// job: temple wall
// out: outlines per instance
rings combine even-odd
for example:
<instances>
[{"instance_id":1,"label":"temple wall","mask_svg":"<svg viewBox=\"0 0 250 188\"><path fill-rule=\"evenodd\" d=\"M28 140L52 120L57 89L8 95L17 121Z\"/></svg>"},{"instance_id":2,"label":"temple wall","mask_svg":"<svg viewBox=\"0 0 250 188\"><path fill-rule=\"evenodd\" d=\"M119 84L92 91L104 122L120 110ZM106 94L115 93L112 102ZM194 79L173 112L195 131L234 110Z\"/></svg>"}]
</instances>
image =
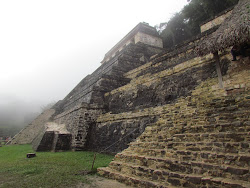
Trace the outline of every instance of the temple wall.
<instances>
[{"instance_id":1,"label":"temple wall","mask_svg":"<svg viewBox=\"0 0 250 188\"><path fill-rule=\"evenodd\" d=\"M210 79L217 80L217 76L215 66L215 62L212 54L201 57L197 57L194 52L195 45L187 44L184 48L189 49L184 52L180 48L178 53L173 54L168 52L164 53L157 57L151 58L150 62L143 65L124 74L128 78L132 79L130 83L106 93L105 94L105 102L108 113L102 114L97 118L96 125L92 127L88 143L87 148L98 151L113 152L118 152L128 147L129 143L143 133L146 127L156 122L164 114L168 112L168 109L172 108L172 109L181 104L178 100L189 98L196 87L197 87L205 81ZM222 73L225 76L230 68L231 67L230 52L220 53Z\"/></svg>"},{"instance_id":2,"label":"temple wall","mask_svg":"<svg viewBox=\"0 0 250 188\"><path fill-rule=\"evenodd\" d=\"M201 26L200 28L201 32L202 33L214 27L219 25L223 22L224 22L225 19L231 15L232 11L231 9L230 11L229 11L222 15L217 17Z\"/></svg>"},{"instance_id":3,"label":"temple wall","mask_svg":"<svg viewBox=\"0 0 250 188\"><path fill-rule=\"evenodd\" d=\"M146 23L140 23L137 25L125 36L112 48L106 53L104 58L102 62L100 63L102 64L110 60L110 59L114 57L127 46L130 44L134 44L138 42L142 42L143 43L148 45L152 45L156 47L163 47L163 45L159 45L162 40L159 36L159 34L155 28L150 26ZM141 40L137 40L137 42L135 42L135 35L138 38L139 34L141 37L143 34L143 38L139 38ZM156 42L157 39L157 44Z\"/></svg>"},{"instance_id":4,"label":"temple wall","mask_svg":"<svg viewBox=\"0 0 250 188\"><path fill-rule=\"evenodd\" d=\"M97 117L102 113L103 109L98 107L98 106L86 104L82 104L77 106L54 117L54 122L58 124L64 124L66 125L66 129L71 133L72 137L71 145L71 149L76 150L82 150L85 146L87 140L87 136L89 132L89 127L93 125L96 120Z\"/></svg>"},{"instance_id":5,"label":"temple wall","mask_svg":"<svg viewBox=\"0 0 250 188\"><path fill-rule=\"evenodd\" d=\"M138 32L135 36L134 38L135 44L139 42L145 43L146 44L158 47L163 48L163 42L161 38L153 36L140 32Z\"/></svg>"},{"instance_id":6,"label":"temple wall","mask_svg":"<svg viewBox=\"0 0 250 188\"><path fill-rule=\"evenodd\" d=\"M187 187L249 187L249 142L250 118L249 114L250 100L250 57L241 58L236 62L228 62L228 68L223 77L223 88L219 87L217 76L213 78L208 78L200 82L192 91L190 96L178 98L174 103L164 105L145 109L117 114L107 114L98 119L98 121L106 122L130 119L150 115L152 118L158 116L157 121L148 125L143 133L135 140L129 143L128 148L117 154L108 167L98 169L99 174L109 178L114 179L132 186L141 187L162 187L166 186ZM220 55L220 59L225 61L231 59L230 50Z\"/></svg>"},{"instance_id":7,"label":"temple wall","mask_svg":"<svg viewBox=\"0 0 250 188\"><path fill-rule=\"evenodd\" d=\"M190 95L191 91L202 81L208 78L216 77L215 63L212 54L201 57L197 57L195 50L195 45L199 40L198 39L172 51L162 53L161 55L152 57L150 62L147 63L124 74L124 76L131 79L130 83L109 92L105 93L105 100L109 111L113 113L117 113L166 104L175 102L176 99ZM225 74L228 68L229 60L223 59L221 66L222 66L222 74Z\"/></svg>"}]
</instances>

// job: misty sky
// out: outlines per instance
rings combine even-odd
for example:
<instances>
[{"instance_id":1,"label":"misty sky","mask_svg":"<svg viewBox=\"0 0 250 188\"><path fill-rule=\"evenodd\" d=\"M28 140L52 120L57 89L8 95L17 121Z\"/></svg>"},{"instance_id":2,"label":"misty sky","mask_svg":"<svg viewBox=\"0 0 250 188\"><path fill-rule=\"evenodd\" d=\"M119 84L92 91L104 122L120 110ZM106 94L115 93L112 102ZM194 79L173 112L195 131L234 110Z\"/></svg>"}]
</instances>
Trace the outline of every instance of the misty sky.
<instances>
[{"instance_id":1,"label":"misty sky","mask_svg":"<svg viewBox=\"0 0 250 188\"><path fill-rule=\"evenodd\" d=\"M153 26L162 22L168 21L174 13L180 11L187 2L187 0L125 0L90 0L86 1L82 0L45 0L41 1L35 0L1 0L0 3L0 105L0 113L9 107L19 111L21 103L24 111L35 110L48 103L62 99L88 74L90 74L98 67L106 52L111 48L135 26L140 22L146 22Z\"/></svg>"}]
</instances>

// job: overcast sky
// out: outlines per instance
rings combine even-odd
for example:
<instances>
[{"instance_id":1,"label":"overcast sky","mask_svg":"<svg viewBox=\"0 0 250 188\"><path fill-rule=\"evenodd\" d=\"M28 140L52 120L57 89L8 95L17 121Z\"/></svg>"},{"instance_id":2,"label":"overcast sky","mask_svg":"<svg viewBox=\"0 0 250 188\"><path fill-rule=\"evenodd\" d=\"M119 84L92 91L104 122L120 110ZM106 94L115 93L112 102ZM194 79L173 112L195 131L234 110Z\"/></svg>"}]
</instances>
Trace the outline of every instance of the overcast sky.
<instances>
[{"instance_id":1,"label":"overcast sky","mask_svg":"<svg viewBox=\"0 0 250 188\"><path fill-rule=\"evenodd\" d=\"M187 2L187 0L122 0L66 0L0 0L0 104L0 108L7 107L10 103L13 107L17 101L31 105L39 106L62 99L88 74L90 74L98 67L106 52L110 49L135 26L140 22L146 22L153 26L162 22L168 21L174 13L180 11Z\"/></svg>"}]
</instances>

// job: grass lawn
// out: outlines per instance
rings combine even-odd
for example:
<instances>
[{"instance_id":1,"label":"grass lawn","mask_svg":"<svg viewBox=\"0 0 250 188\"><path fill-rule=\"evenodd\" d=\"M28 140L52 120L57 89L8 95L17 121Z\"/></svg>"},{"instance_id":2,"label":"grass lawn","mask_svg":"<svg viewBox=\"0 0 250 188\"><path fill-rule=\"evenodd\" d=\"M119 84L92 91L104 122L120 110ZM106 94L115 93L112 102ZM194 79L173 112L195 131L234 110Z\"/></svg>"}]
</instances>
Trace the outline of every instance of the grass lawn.
<instances>
[{"instance_id":1,"label":"grass lawn","mask_svg":"<svg viewBox=\"0 0 250 188\"><path fill-rule=\"evenodd\" d=\"M77 184L81 182L88 183L85 176L80 173L86 170L91 170L93 160L94 152L36 152L37 157L31 158L26 158L26 154L30 152L34 152L31 147L31 145L11 145L9 146L4 146L0 147L0 188L27 187L31 188L36 187L72 187ZM102 154L97 154L94 167L95 172L98 167L106 166L110 163L114 156Z\"/></svg>"}]
</instances>

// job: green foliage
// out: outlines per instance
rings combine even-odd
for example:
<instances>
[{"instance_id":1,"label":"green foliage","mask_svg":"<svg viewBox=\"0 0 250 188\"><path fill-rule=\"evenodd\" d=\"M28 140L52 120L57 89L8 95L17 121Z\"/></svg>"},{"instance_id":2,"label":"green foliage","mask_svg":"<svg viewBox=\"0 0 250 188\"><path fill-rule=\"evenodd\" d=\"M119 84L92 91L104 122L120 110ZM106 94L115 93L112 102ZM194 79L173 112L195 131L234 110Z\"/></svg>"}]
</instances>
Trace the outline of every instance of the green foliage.
<instances>
[{"instance_id":1,"label":"green foliage","mask_svg":"<svg viewBox=\"0 0 250 188\"><path fill-rule=\"evenodd\" d=\"M81 172L91 169L94 153L92 152L40 152L36 153L37 157L31 158L26 158L26 154L33 151L30 145L11 145L7 146L0 147L0 187L58 187L70 187L79 183L82 182L86 183L86 176L82 175L81 176ZM112 155L97 154L94 169L95 170L100 167L107 166L111 161L113 157Z\"/></svg>"},{"instance_id":2,"label":"green foliage","mask_svg":"<svg viewBox=\"0 0 250 188\"><path fill-rule=\"evenodd\" d=\"M166 27L164 28L166 29L162 30L161 35L163 38L164 47L171 47L184 41L192 37L197 35L200 31L200 24L201 24L206 20L212 17L213 17L224 10L236 4L237 4L238 0L212 0L214 1L206 0L191 0L190 3L183 8L182 11L176 14L171 18L169 22L160 24L160 28Z\"/></svg>"},{"instance_id":3,"label":"green foliage","mask_svg":"<svg viewBox=\"0 0 250 188\"><path fill-rule=\"evenodd\" d=\"M185 23L185 19L182 13L176 13L167 24L167 26L165 30L161 33L161 35L163 38L164 46L166 47L170 47L179 43L185 40L191 36L190 32L189 25Z\"/></svg>"}]
</instances>

